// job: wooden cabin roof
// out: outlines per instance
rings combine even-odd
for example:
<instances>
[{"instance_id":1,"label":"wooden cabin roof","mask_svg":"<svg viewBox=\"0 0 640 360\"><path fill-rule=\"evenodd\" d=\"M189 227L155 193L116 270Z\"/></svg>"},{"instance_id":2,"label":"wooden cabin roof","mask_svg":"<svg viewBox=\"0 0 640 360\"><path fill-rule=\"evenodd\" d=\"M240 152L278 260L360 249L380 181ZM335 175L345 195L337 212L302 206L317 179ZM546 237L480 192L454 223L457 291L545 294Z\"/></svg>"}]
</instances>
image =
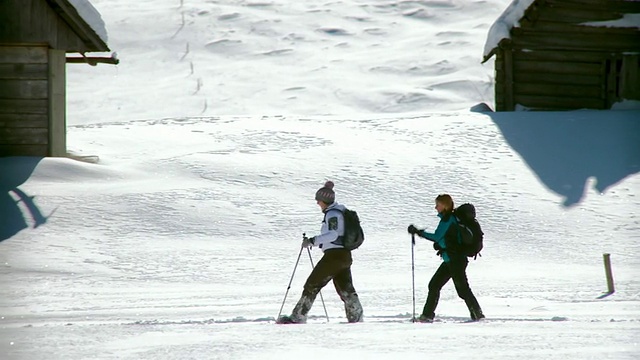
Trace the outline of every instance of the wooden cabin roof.
<instances>
[{"instance_id":1,"label":"wooden cabin roof","mask_svg":"<svg viewBox=\"0 0 640 360\"><path fill-rule=\"evenodd\" d=\"M70 2L69 0L47 0L51 6L58 14L82 40L86 44L90 51L99 52L106 52L110 50L106 42L106 35L102 36L98 33L100 29L94 29L92 26L78 11Z\"/></svg>"},{"instance_id":2,"label":"wooden cabin roof","mask_svg":"<svg viewBox=\"0 0 640 360\"><path fill-rule=\"evenodd\" d=\"M14 45L47 44L50 48L64 50L68 52L110 52L107 42L106 29L99 13L93 7L88 0L0 0L0 45Z\"/></svg>"},{"instance_id":3,"label":"wooden cabin roof","mask_svg":"<svg viewBox=\"0 0 640 360\"><path fill-rule=\"evenodd\" d=\"M640 23L637 19L640 12L640 1L634 0L513 0L492 26L490 29L484 49L483 63L490 59L500 47L511 42L511 37L515 29L528 32L536 31L538 21L545 22L545 31L552 31L556 33L569 32L581 32L587 34L597 31L606 32L610 35L620 34L633 37L637 35ZM611 23L618 20L618 25ZM553 38L548 40L554 42Z\"/></svg>"}]
</instances>

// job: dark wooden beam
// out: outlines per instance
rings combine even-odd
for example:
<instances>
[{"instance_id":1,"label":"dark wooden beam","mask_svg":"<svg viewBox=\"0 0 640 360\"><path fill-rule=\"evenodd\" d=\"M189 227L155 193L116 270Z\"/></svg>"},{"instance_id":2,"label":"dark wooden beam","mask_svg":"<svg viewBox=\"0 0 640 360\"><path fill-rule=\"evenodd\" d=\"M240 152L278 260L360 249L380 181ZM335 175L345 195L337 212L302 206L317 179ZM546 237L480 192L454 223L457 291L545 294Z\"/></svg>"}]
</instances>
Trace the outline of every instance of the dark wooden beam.
<instances>
[{"instance_id":1,"label":"dark wooden beam","mask_svg":"<svg viewBox=\"0 0 640 360\"><path fill-rule=\"evenodd\" d=\"M82 53L82 56L66 56L66 63L85 63L90 65L95 66L99 63L103 63L116 65L119 64L119 60L114 53L109 57L102 57L84 56Z\"/></svg>"}]
</instances>

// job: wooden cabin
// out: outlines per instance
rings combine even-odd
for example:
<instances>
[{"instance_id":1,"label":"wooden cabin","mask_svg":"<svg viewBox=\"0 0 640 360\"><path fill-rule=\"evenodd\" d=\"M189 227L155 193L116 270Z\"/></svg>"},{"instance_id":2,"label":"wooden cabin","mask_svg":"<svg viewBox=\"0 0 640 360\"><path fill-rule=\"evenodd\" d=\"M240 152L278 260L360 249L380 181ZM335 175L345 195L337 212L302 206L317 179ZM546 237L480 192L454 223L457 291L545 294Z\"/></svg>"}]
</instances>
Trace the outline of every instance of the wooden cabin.
<instances>
[{"instance_id":1,"label":"wooden cabin","mask_svg":"<svg viewBox=\"0 0 640 360\"><path fill-rule=\"evenodd\" d=\"M610 109L614 103L626 100L640 100L640 1L624 0L518 0L511 4L490 30L483 61L485 62L495 55L495 111L512 111L520 107L535 110ZM496 36L495 30L502 31L504 36ZM518 20L514 22L514 11Z\"/></svg>"},{"instance_id":2,"label":"wooden cabin","mask_svg":"<svg viewBox=\"0 0 640 360\"><path fill-rule=\"evenodd\" d=\"M0 156L66 156L66 62L80 62L94 65L99 62L117 64L117 58L88 57L85 53L110 51L106 43L106 29L100 27L100 16L87 0L1 0L0 5ZM80 57L67 57L67 53L80 53Z\"/></svg>"}]
</instances>

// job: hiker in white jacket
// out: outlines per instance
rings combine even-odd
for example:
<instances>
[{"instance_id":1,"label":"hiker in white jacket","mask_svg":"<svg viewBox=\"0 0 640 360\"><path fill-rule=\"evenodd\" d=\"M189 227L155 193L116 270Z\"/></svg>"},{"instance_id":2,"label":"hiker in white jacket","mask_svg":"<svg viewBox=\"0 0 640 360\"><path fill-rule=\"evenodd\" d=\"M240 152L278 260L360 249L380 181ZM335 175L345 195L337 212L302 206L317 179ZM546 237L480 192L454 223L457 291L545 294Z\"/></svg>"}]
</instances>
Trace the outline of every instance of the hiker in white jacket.
<instances>
[{"instance_id":1,"label":"hiker in white jacket","mask_svg":"<svg viewBox=\"0 0 640 360\"><path fill-rule=\"evenodd\" d=\"M315 236L307 239L307 242L302 246L316 246L324 251L331 249L342 249L341 239L344 235L344 218L343 214L346 209L346 207L336 202L334 202L328 206L322 211L325 215L322 223L320 235Z\"/></svg>"},{"instance_id":2,"label":"hiker in white jacket","mask_svg":"<svg viewBox=\"0 0 640 360\"><path fill-rule=\"evenodd\" d=\"M307 279L300 299L294 308L290 316L283 316L278 319L277 323L304 323L318 293L332 279L336 290L344 304L348 322L353 323L362 321L363 311L356 291L352 282L351 268L352 260L351 251L346 249L340 244L344 233L344 218L343 213L346 208L335 202L335 194L333 190L334 185L332 181L327 181L324 186L316 192L315 198L324 215L320 234L309 238L303 237L302 247L307 248L315 246L321 248L324 254Z\"/></svg>"}]
</instances>

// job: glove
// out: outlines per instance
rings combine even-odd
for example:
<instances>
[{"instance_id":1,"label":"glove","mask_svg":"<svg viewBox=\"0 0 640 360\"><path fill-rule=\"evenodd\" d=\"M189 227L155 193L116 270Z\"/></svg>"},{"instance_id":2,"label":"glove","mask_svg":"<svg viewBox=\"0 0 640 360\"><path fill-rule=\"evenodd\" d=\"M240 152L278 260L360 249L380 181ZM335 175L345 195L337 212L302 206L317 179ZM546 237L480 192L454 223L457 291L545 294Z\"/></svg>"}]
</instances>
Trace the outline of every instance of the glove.
<instances>
[{"instance_id":1,"label":"glove","mask_svg":"<svg viewBox=\"0 0 640 360\"><path fill-rule=\"evenodd\" d=\"M433 245L434 251L435 249L437 253L435 254L438 256L442 256L442 255L444 251L437 242L434 242Z\"/></svg>"},{"instance_id":2,"label":"glove","mask_svg":"<svg viewBox=\"0 0 640 360\"><path fill-rule=\"evenodd\" d=\"M409 224L407 231L411 234L417 234L421 232L421 230L417 229L412 223L410 226Z\"/></svg>"},{"instance_id":3,"label":"glove","mask_svg":"<svg viewBox=\"0 0 640 360\"><path fill-rule=\"evenodd\" d=\"M313 247L314 241L315 241L315 237L310 238L304 237L301 245L302 248L309 248Z\"/></svg>"}]
</instances>

